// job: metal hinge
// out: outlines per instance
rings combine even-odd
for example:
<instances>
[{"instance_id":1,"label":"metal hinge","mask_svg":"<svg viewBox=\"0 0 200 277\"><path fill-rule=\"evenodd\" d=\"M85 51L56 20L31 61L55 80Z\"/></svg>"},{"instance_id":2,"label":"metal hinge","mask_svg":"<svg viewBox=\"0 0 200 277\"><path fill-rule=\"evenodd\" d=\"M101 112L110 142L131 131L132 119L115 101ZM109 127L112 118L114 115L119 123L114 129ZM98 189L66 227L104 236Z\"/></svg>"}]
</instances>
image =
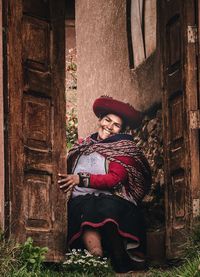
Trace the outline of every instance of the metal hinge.
<instances>
[{"instance_id":1,"label":"metal hinge","mask_svg":"<svg viewBox=\"0 0 200 277\"><path fill-rule=\"evenodd\" d=\"M188 26L187 28L188 42L189 43L196 43L197 41L197 26L195 25L193 26Z\"/></svg>"},{"instance_id":2,"label":"metal hinge","mask_svg":"<svg viewBox=\"0 0 200 277\"><path fill-rule=\"evenodd\" d=\"M190 128L193 129L200 129L200 110L193 110L195 111L190 111Z\"/></svg>"}]
</instances>

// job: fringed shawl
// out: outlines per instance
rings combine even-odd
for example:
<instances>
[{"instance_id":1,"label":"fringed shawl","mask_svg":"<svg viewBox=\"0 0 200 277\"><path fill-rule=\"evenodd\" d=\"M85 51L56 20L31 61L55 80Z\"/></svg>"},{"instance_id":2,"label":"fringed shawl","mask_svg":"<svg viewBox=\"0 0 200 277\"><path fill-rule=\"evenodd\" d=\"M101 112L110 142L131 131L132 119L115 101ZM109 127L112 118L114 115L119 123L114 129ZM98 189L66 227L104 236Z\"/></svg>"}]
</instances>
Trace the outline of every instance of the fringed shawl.
<instances>
[{"instance_id":1,"label":"fringed shawl","mask_svg":"<svg viewBox=\"0 0 200 277\"><path fill-rule=\"evenodd\" d=\"M96 152L104 156L107 160L111 162L115 162L121 164L127 170L128 176L128 183L125 188L121 183L114 188L113 192L117 195L132 202L140 202L143 198L149 191L151 186L151 171L147 160L142 152L136 145L133 141L131 135L123 134L118 134L104 140L98 141L96 140L97 134L95 133L81 142L80 144L75 144L73 148L69 151L68 162L68 166L72 169L75 162L76 158L83 154L88 155L94 152ZM118 157L128 157L133 160L133 165L128 164L121 161Z\"/></svg>"}]
</instances>

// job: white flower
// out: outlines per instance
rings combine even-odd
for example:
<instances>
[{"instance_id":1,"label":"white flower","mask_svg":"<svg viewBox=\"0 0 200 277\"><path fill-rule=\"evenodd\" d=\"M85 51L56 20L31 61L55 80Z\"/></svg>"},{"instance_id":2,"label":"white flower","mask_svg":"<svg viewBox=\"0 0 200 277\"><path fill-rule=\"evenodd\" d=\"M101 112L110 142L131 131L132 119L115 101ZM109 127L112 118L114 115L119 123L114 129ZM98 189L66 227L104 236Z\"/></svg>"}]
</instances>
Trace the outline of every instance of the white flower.
<instances>
[{"instance_id":1,"label":"white flower","mask_svg":"<svg viewBox=\"0 0 200 277\"><path fill-rule=\"evenodd\" d=\"M68 256L71 256L71 253L67 253L64 255Z\"/></svg>"},{"instance_id":2,"label":"white flower","mask_svg":"<svg viewBox=\"0 0 200 277\"><path fill-rule=\"evenodd\" d=\"M90 253L88 250L84 249L84 252L87 256L87 254L91 254Z\"/></svg>"},{"instance_id":3,"label":"white flower","mask_svg":"<svg viewBox=\"0 0 200 277\"><path fill-rule=\"evenodd\" d=\"M77 267L78 268L83 270L84 271L99 271L104 270L107 268L109 268L109 265L107 263L107 259L106 257L102 259L101 257L97 257L92 255L88 250L84 249L83 251L80 249L71 249L73 250L69 253L66 253L66 260L63 264L67 266L76 265L75 268Z\"/></svg>"},{"instance_id":4,"label":"white flower","mask_svg":"<svg viewBox=\"0 0 200 277\"><path fill-rule=\"evenodd\" d=\"M70 260L68 260L63 263L65 264L71 264L73 262Z\"/></svg>"},{"instance_id":5,"label":"white flower","mask_svg":"<svg viewBox=\"0 0 200 277\"><path fill-rule=\"evenodd\" d=\"M90 265L90 263L88 262L86 262L85 265Z\"/></svg>"}]
</instances>

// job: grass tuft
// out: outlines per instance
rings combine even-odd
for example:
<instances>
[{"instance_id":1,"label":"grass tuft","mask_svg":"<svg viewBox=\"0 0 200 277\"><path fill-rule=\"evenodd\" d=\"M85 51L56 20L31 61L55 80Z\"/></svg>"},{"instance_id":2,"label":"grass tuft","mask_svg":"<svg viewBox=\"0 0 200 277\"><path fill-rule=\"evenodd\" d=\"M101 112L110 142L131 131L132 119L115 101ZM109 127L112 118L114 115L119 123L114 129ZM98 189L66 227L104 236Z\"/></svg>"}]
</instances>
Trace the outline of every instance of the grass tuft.
<instances>
[{"instance_id":1,"label":"grass tuft","mask_svg":"<svg viewBox=\"0 0 200 277\"><path fill-rule=\"evenodd\" d=\"M104 260L96 260L87 253L79 253L79 251L73 251L66 256L66 261L62 264L54 266L44 262L45 255L48 249L34 246L32 238L28 238L24 244L18 244L12 240L6 240L3 234L0 231L0 276L3 277L87 277L102 276L111 277L116 276L109 264L106 264ZM152 268L146 272L146 277L200 277L200 222L198 222L191 233L191 237L187 240L189 241L185 246L185 250L181 265L163 269L156 269ZM88 267L86 267L86 263L82 261L87 259Z\"/></svg>"},{"instance_id":2,"label":"grass tuft","mask_svg":"<svg viewBox=\"0 0 200 277\"><path fill-rule=\"evenodd\" d=\"M194 225L193 229L191 230L190 237L189 237L187 242L184 246L183 256L180 265L167 270L161 269L150 269L148 273L147 274L148 277L200 277L200 223L199 218Z\"/></svg>"},{"instance_id":3,"label":"grass tuft","mask_svg":"<svg viewBox=\"0 0 200 277\"><path fill-rule=\"evenodd\" d=\"M1 231L0 234L0 276L10 276L7 274L9 274L17 268L19 267L19 259L20 245L15 243L12 239L6 240L3 233Z\"/></svg>"}]
</instances>

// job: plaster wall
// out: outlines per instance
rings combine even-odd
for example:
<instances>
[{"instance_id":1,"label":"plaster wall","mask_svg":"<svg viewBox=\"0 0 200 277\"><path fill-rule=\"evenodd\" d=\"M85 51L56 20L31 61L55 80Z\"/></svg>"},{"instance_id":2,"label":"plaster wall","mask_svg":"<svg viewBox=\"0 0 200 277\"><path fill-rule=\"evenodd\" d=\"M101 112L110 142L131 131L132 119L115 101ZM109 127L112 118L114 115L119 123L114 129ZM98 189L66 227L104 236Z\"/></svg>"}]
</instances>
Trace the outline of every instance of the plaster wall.
<instances>
[{"instance_id":1,"label":"plaster wall","mask_svg":"<svg viewBox=\"0 0 200 277\"><path fill-rule=\"evenodd\" d=\"M94 131L96 127L97 121L92 111L93 100L102 95L108 95L131 104L137 109L143 112L156 103L161 101L159 85L159 64L156 51L145 61L145 62L135 69L130 69L129 64L129 59L126 24L126 1L122 0L92 0L76 1L76 34L77 52L78 70L77 74L78 78L78 109L79 131L79 136L85 136Z\"/></svg>"},{"instance_id":2,"label":"plaster wall","mask_svg":"<svg viewBox=\"0 0 200 277\"><path fill-rule=\"evenodd\" d=\"M2 48L2 1L0 1L0 228L3 229L4 229L4 130L4 126L3 99L3 67Z\"/></svg>"},{"instance_id":3,"label":"plaster wall","mask_svg":"<svg viewBox=\"0 0 200 277\"><path fill-rule=\"evenodd\" d=\"M65 29L66 45L66 55L67 55L70 49L74 49L76 46L75 28L75 20L73 19L69 19L65 20Z\"/></svg>"}]
</instances>

